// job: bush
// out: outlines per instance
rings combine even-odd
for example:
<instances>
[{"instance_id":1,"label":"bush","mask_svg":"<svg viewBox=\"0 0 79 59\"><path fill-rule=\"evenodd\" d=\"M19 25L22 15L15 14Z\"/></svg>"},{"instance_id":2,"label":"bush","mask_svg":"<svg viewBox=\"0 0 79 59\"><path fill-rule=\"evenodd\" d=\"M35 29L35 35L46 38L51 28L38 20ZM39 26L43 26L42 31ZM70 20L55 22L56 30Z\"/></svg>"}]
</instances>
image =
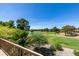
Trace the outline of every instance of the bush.
<instances>
[{"instance_id":1,"label":"bush","mask_svg":"<svg viewBox=\"0 0 79 59\"><path fill-rule=\"evenodd\" d=\"M62 51L63 51L63 49L61 45L62 44L56 43L55 45L57 50Z\"/></svg>"},{"instance_id":2,"label":"bush","mask_svg":"<svg viewBox=\"0 0 79 59\"><path fill-rule=\"evenodd\" d=\"M16 30L17 29L6 27L8 26L0 26L0 38L10 39L12 36L14 32L15 34Z\"/></svg>"},{"instance_id":3,"label":"bush","mask_svg":"<svg viewBox=\"0 0 79 59\"><path fill-rule=\"evenodd\" d=\"M12 39L17 40L21 38L26 38L28 36L28 32L26 31L20 30L18 30L13 34Z\"/></svg>"},{"instance_id":4,"label":"bush","mask_svg":"<svg viewBox=\"0 0 79 59\"><path fill-rule=\"evenodd\" d=\"M79 56L79 50L74 50L74 54L77 56Z\"/></svg>"},{"instance_id":5,"label":"bush","mask_svg":"<svg viewBox=\"0 0 79 59\"><path fill-rule=\"evenodd\" d=\"M55 55L54 51L51 50L51 49L43 47L35 47L34 50L35 51L45 56L51 56Z\"/></svg>"},{"instance_id":6,"label":"bush","mask_svg":"<svg viewBox=\"0 0 79 59\"><path fill-rule=\"evenodd\" d=\"M33 43L33 39L31 35L28 35L27 40L29 44L29 46L33 46L34 42Z\"/></svg>"},{"instance_id":7,"label":"bush","mask_svg":"<svg viewBox=\"0 0 79 59\"><path fill-rule=\"evenodd\" d=\"M51 47L50 45L50 50L52 51L56 51L56 47L52 45Z\"/></svg>"},{"instance_id":8,"label":"bush","mask_svg":"<svg viewBox=\"0 0 79 59\"><path fill-rule=\"evenodd\" d=\"M30 44L31 42L36 46L40 46L46 44L48 44L48 41L46 37L39 32L33 32L31 36L31 39L32 37Z\"/></svg>"},{"instance_id":9,"label":"bush","mask_svg":"<svg viewBox=\"0 0 79 59\"><path fill-rule=\"evenodd\" d=\"M17 43L22 46L24 46L25 45L27 36L28 36L28 32L27 32L23 30L17 30L19 31L15 32L12 38L12 39L16 41L16 43Z\"/></svg>"}]
</instances>

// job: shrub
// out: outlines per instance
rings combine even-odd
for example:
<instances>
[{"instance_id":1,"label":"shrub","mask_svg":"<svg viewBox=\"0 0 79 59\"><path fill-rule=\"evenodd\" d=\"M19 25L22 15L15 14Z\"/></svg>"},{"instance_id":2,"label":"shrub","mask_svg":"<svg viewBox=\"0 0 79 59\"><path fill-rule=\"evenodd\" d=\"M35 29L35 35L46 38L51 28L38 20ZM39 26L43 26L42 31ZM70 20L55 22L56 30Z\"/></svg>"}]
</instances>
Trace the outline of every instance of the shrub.
<instances>
[{"instance_id":1,"label":"shrub","mask_svg":"<svg viewBox=\"0 0 79 59\"><path fill-rule=\"evenodd\" d=\"M79 50L74 50L74 54L77 56L79 56Z\"/></svg>"},{"instance_id":2,"label":"shrub","mask_svg":"<svg viewBox=\"0 0 79 59\"><path fill-rule=\"evenodd\" d=\"M21 45L24 46L25 43L24 42L25 42L28 35L28 32L23 30L13 29L15 28L10 28L6 26L0 26L0 38L3 38L11 41L15 43L17 43ZM22 44L23 42L23 45Z\"/></svg>"},{"instance_id":3,"label":"shrub","mask_svg":"<svg viewBox=\"0 0 79 59\"><path fill-rule=\"evenodd\" d=\"M8 26L0 26L0 38L10 39L12 36L14 32L15 34L16 30L17 29L6 27Z\"/></svg>"},{"instance_id":4,"label":"shrub","mask_svg":"<svg viewBox=\"0 0 79 59\"><path fill-rule=\"evenodd\" d=\"M50 48L51 51L56 51L56 47L53 45L51 45Z\"/></svg>"},{"instance_id":5,"label":"shrub","mask_svg":"<svg viewBox=\"0 0 79 59\"><path fill-rule=\"evenodd\" d=\"M32 37L32 41L31 42L36 46L40 46L46 44L48 44L48 41L46 37L39 32L33 32L31 36Z\"/></svg>"},{"instance_id":6,"label":"shrub","mask_svg":"<svg viewBox=\"0 0 79 59\"><path fill-rule=\"evenodd\" d=\"M33 39L31 35L28 35L27 38L27 40L29 44L29 46L33 46L34 42L33 43Z\"/></svg>"},{"instance_id":7,"label":"shrub","mask_svg":"<svg viewBox=\"0 0 79 59\"><path fill-rule=\"evenodd\" d=\"M53 50L52 52L51 49L43 47L35 47L34 50L35 51L45 56L50 56L55 55Z\"/></svg>"},{"instance_id":8,"label":"shrub","mask_svg":"<svg viewBox=\"0 0 79 59\"><path fill-rule=\"evenodd\" d=\"M19 31L15 32L12 38L12 39L16 41L16 43L17 43L22 46L25 46L27 35L28 37L28 32L27 32L23 30L17 30Z\"/></svg>"},{"instance_id":9,"label":"shrub","mask_svg":"<svg viewBox=\"0 0 79 59\"><path fill-rule=\"evenodd\" d=\"M28 32L23 30L18 30L13 34L12 39L17 40L21 38L26 38L28 36Z\"/></svg>"},{"instance_id":10,"label":"shrub","mask_svg":"<svg viewBox=\"0 0 79 59\"><path fill-rule=\"evenodd\" d=\"M62 45L58 43L55 44L57 50L62 51L63 51Z\"/></svg>"}]
</instances>

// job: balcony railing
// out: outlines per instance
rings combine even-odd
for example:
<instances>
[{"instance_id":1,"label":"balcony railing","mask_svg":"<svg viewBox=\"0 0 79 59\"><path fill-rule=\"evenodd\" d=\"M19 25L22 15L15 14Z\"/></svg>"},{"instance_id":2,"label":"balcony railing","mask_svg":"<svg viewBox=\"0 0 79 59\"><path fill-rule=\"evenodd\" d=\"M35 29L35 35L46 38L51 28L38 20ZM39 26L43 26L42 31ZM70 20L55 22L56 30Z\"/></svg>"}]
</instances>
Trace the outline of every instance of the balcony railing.
<instances>
[{"instance_id":1,"label":"balcony railing","mask_svg":"<svg viewBox=\"0 0 79 59\"><path fill-rule=\"evenodd\" d=\"M14 56L44 56L38 53L28 49L16 44L11 42L4 39L0 39L0 47L7 55Z\"/></svg>"}]
</instances>

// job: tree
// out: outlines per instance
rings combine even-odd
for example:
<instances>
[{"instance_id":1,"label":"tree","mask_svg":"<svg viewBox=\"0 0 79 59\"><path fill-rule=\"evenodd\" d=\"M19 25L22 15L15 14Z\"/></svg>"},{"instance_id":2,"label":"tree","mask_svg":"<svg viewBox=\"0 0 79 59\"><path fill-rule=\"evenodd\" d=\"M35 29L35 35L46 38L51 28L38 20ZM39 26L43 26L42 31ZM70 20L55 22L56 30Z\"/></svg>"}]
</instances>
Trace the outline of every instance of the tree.
<instances>
[{"instance_id":1,"label":"tree","mask_svg":"<svg viewBox=\"0 0 79 59\"><path fill-rule=\"evenodd\" d=\"M14 28L14 21L13 20L9 20L8 22L8 26Z\"/></svg>"},{"instance_id":2,"label":"tree","mask_svg":"<svg viewBox=\"0 0 79 59\"><path fill-rule=\"evenodd\" d=\"M4 26L8 26L8 22L2 22L1 20L0 25Z\"/></svg>"},{"instance_id":3,"label":"tree","mask_svg":"<svg viewBox=\"0 0 79 59\"><path fill-rule=\"evenodd\" d=\"M0 21L0 25L5 26L14 27L14 21L11 20L9 21L4 22Z\"/></svg>"},{"instance_id":4,"label":"tree","mask_svg":"<svg viewBox=\"0 0 79 59\"><path fill-rule=\"evenodd\" d=\"M50 30L48 28L44 28L44 31L48 32Z\"/></svg>"},{"instance_id":5,"label":"tree","mask_svg":"<svg viewBox=\"0 0 79 59\"><path fill-rule=\"evenodd\" d=\"M8 26L8 22L6 22L0 21L0 25L4 26Z\"/></svg>"},{"instance_id":6,"label":"tree","mask_svg":"<svg viewBox=\"0 0 79 59\"><path fill-rule=\"evenodd\" d=\"M60 32L60 29L56 27L54 27L50 30L53 32L58 33Z\"/></svg>"},{"instance_id":7,"label":"tree","mask_svg":"<svg viewBox=\"0 0 79 59\"><path fill-rule=\"evenodd\" d=\"M23 30L29 30L30 28L29 23L30 22L22 18L20 19L19 19L15 22L17 22L17 28Z\"/></svg>"},{"instance_id":8,"label":"tree","mask_svg":"<svg viewBox=\"0 0 79 59\"><path fill-rule=\"evenodd\" d=\"M0 21L0 25L2 25L2 23L4 22Z\"/></svg>"},{"instance_id":9,"label":"tree","mask_svg":"<svg viewBox=\"0 0 79 59\"><path fill-rule=\"evenodd\" d=\"M62 27L62 29L65 33L65 36L67 34L71 34L71 35L73 34L71 33L75 31L75 27L74 26L66 25Z\"/></svg>"}]
</instances>

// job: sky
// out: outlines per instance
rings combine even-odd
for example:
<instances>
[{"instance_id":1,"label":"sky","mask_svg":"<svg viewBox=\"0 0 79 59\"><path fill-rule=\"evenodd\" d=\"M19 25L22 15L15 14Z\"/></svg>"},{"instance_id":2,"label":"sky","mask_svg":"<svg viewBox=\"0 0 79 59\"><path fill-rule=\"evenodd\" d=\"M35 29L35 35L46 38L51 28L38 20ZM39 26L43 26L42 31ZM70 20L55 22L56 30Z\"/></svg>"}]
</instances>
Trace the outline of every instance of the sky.
<instances>
[{"instance_id":1,"label":"sky","mask_svg":"<svg viewBox=\"0 0 79 59\"><path fill-rule=\"evenodd\" d=\"M79 4L75 3L77 4L71 4L73 3L67 4L69 3L62 3L64 4L60 3L59 4L57 3L58 4L54 3L20 3L12 4L14 3L1 4L0 2L0 21L5 21L12 20L16 21L17 19L24 18L29 21L29 23L31 27L31 29L35 29L48 28L53 28L54 26L58 26L56 27L60 28L65 25L72 25L78 27L79 27Z\"/></svg>"}]
</instances>

